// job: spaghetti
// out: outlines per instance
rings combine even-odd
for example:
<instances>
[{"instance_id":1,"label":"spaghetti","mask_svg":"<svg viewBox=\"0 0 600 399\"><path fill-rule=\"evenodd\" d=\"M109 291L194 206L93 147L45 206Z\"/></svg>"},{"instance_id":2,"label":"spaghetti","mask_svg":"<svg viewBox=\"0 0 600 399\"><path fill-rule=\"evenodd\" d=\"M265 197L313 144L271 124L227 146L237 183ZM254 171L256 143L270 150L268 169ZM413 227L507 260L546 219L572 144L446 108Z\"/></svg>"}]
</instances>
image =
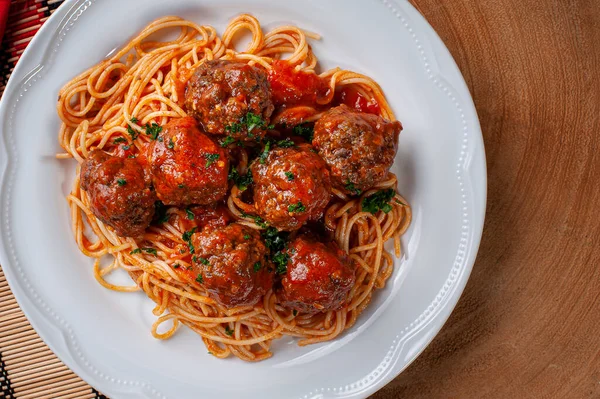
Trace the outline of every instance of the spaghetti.
<instances>
[{"instance_id":1,"label":"spaghetti","mask_svg":"<svg viewBox=\"0 0 600 399\"><path fill-rule=\"evenodd\" d=\"M353 325L369 303L375 289L383 287L393 271L393 256L384 249L384 242L393 238L395 257L401 254L400 238L411 223L411 210L406 201L396 192L397 178L392 174L359 197L350 197L334 189L334 198L325 212L324 223L337 243L357 263L356 280L346 305L340 310L314 314L297 313L280 305L276 293L270 290L257 305L226 309L214 301L202 287L189 284L174 267L190 267L190 256L183 250L188 247L182 236L186 229L186 211L171 206L167 211L167 222L150 226L141 238L119 237L91 213L89 196L80 188L79 167L77 177L68 198L75 240L84 254L95 259L94 276L101 285L112 290L124 292L142 290L157 304L152 313L158 317L152 327L153 337L168 340L183 323L201 336L209 352L220 359L233 355L248 361L259 361L271 356L270 346L272 341L285 335L299 337L299 346L331 340ZM171 119L187 116L182 106L184 86L192 71L206 61L216 59L235 60L271 70L275 61L284 58L295 66L296 71L315 73L317 60L307 40L320 38L293 26L282 26L264 34L257 19L245 13L232 20L220 38L214 28L171 16L155 20L116 53L68 82L60 91L57 110L62 122L58 139L65 151L58 158L74 158L81 164L93 149L102 149L110 153L117 151L116 141L126 141L134 153L141 153L152 139L144 133L144 126L167 124ZM343 88L350 87L367 101L377 103L380 117L394 121L394 116L378 84L367 76L336 68L317 76L330 87L328 101ZM243 201L240 189L233 185L226 203L237 222L258 230L266 228L253 215L255 208ZM388 212L367 212L362 209L364 199L383 189L393 189L395 193ZM127 271L136 285L117 287L104 279L117 268ZM234 38L244 31L250 31L252 39L245 51L234 50ZM243 175L248 170L248 153L240 149L236 165ZM171 40L159 42L153 39L157 34L168 33L178 29L178 35ZM159 332L159 326L168 321L172 324L167 331ZM100 259L109 256L111 263L102 268ZM84 231L89 227L96 239L90 240ZM318 112L307 121L320 118Z\"/></svg>"}]
</instances>

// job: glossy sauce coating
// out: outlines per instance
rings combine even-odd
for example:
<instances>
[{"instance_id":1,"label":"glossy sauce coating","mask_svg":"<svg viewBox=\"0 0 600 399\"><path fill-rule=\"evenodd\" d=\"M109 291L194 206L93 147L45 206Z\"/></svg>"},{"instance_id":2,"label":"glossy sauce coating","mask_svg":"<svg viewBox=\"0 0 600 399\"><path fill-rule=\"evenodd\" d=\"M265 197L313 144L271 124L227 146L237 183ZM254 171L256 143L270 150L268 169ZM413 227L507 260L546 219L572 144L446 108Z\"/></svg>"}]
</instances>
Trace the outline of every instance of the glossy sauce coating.
<instances>
[{"instance_id":1,"label":"glossy sauce coating","mask_svg":"<svg viewBox=\"0 0 600 399\"><path fill-rule=\"evenodd\" d=\"M306 235L301 235L289 243L286 252L290 257L287 267L287 271L281 282L281 288L278 293L278 297L284 307L307 313L325 312L331 310L337 310L344 305L349 293L355 282L355 266L346 254L339 248L335 242L330 242L326 244Z\"/></svg>"},{"instance_id":2,"label":"glossy sauce coating","mask_svg":"<svg viewBox=\"0 0 600 399\"><path fill-rule=\"evenodd\" d=\"M254 199L255 207L260 216L273 226L281 230L289 231L298 229L307 221L320 219L331 197L331 185L328 171L324 162L312 149L309 144L301 144L295 147L287 148L276 148L270 151L263 164L258 158L251 165L251 171L255 185L254 190Z\"/></svg>"},{"instance_id":3,"label":"glossy sauce coating","mask_svg":"<svg viewBox=\"0 0 600 399\"><path fill-rule=\"evenodd\" d=\"M328 111L315 123L313 145L329 167L333 186L348 194L354 194L367 190L386 177L393 163L396 154L399 134L403 126L398 121L390 122L376 115L359 112L345 105L341 105Z\"/></svg>"},{"instance_id":4,"label":"glossy sauce coating","mask_svg":"<svg viewBox=\"0 0 600 399\"><path fill-rule=\"evenodd\" d=\"M321 78L314 73L299 71L295 70L296 65L283 60L273 60L272 67L268 74L268 80L271 86L273 102L276 106L309 105L313 105L326 103L330 101L331 91L327 80Z\"/></svg>"},{"instance_id":5,"label":"glossy sauce coating","mask_svg":"<svg viewBox=\"0 0 600 399\"><path fill-rule=\"evenodd\" d=\"M193 234L192 239L196 254L193 258L193 272L200 276L196 281L208 290L212 298L227 308L239 306L256 304L265 293L272 287L273 281L272 267L267 258L268 251L263 242L258 231L239 224L235 223L226 226L208 225L202 232Z\"/></svg>"},{"instance_id":6,"label":"glossy sauce coating","mask_svg":"<svg viewBox=\"0 0 600 399\"><path fill-rule=\"evenodd\" d=\"M100 150L93 150L82 164L80 173L81 187L88 194L90 201L90 207L93 214L106 224L112 227L118 236L136 237L142 235L151 222L154 212L155 195L151 188L150 180L139 163L134 159L112 156Z\"/></svg>"},{"instance_id":7,"label":"glossy sauce coating","mask_svg":"<svg viewBox=\"0 0 600 399\"><path fill-rule=\"evenodd\" d=\"M151 143L148 153L148 162L153 184L159 199L163 201L165 205L176 205L183 206L193 204L207 205L218 201L226 197L228 186L227 179L229 164L225 151L206 135L198 130L195 119L190 118L172 119L164 128L160 136L161 140L157 140Z\"/></svg>"},{"instance_id":8,"label":"glossy sauce coating","mask_svg":"<svg viewBox=\"0 0 600 399\"><path fill-rule=\"evenodd\" d=\"M271 93L266 74L262 69L239 62L223 60L207 61L197 68L187 83L185 94L185 107L188 115L195 117L207 133L218 135L229 135L239 141L253 141L259 139L264 135L274 108L271 99ZM264 121L264 127L257 126L248 134L248 126L239 122L250 112L258 116ZM238 125L240 129L231 130L226 127Z\"/></svg>"}]
</instances>

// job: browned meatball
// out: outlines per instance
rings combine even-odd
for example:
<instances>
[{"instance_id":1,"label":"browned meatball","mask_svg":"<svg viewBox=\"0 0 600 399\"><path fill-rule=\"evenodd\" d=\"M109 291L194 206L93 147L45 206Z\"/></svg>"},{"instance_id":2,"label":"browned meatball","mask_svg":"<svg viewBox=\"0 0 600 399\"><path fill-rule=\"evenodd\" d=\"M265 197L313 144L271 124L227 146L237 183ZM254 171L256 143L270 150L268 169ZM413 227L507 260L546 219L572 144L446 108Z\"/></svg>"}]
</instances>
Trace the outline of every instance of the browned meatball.
<instances>
[{"instance_id":1,"label":"browned meatball","mask_svg":"<svg viewBox=\"0 0 600 399\"><path fill-rule=\"evenodd\" d=\"M286 273L281 282L281 288L278 296L284 306L301 312L310 313L324 312L338 309L343 306L355 282L355 265L334 241L326 244L302 234L289 244L286 252L289 257Z\"/></svg>"},{"instance_id":2,"label":"browned meatball","mask_svg":"<svg viewBox=\"0 0 600 399\"><path fill-rule=\"evenodd\" d=\"M81 188L87 192L90 200L91 210L96 217L106 224L112 227L118 236L136 237L142 235L150 223L154 214L156 197L151 188L151 184L142 167L135 159L123 158L110 155L100 150L93 150L82 164L80 174Z\"/></svg>"},{"instance_id":3,"label":"browned meatball","mask_svg":"<svg viewBox=\"0 0 600 399\"><path fill-rule=\"evenodd\" d=\"M265 159L259 158L252 162L251 169L254 184L254 203L258 214L270 224L278 229L289 231L299 229L306 221L315 221L321 218L331 196L331 187L329 173L323 160L306 144L302 144L296 147L286 148L277 148L270 151Z\"/></svg>"},{"instance_id":4,"label":"browned meatball","mask_svg":"<svg viewBox=\"0 0 600 399\"><path fill-rule=\"evenodd\" d=\"M171 121L166 125L160 137L150 145L148 153L148 162L153 184L158 198L168 205L177 205L182 206L192 204L204 205L213 203L224 198L227 192L228 186L227 178L229 165L228 159L224 150L207 136L199 131L193 118L179 118Z\"/></svg>"},{"instance_id":5,"label":"browned meatball","mask_svg":"<svg viewBox=\"0 0 600 399\"><path fill-rule=\"evenodd\" d=\"M193 260L194 273L198 273L196 280L207 289L213 299L227 308L256 304L265 293L272 287L273 281L272 268L267 259L268 252L258 232L248 227L235 223L227 226L209 225L203 231L192 236L192 243L195 249Z\"/></svg>"},{"instance_id":6,"label":"browned meatball","mask_svg":"<svg viewBox=\"0 0 600 399\"><path fill-rule=\"evenodd\" d=\"M186 111L200 122L206 132L218 135L230 135L233 139L241 141L249 141L258 140L264 136L274 107L271 98L270 86L267 80L266 73L261 69L239 62L223 60L207 61L197 68L187 84L185 92L185 103ZM251 121L246 117L250 112L252 116Z\"/></svg>"},{"instance_id":7,"label":"browned meatball","mask_svg":"<svg viewBox=\"0 0 600 399\"><path fill-rule=\"evenodd\" d=\"M367 190L386 177L393 163L397 148L399 134L402 129L401 123L397 121L390 122L376 115L358 112L345 105L341 105L326 112L315 124L313 144L330 169L333 186L348 194L358 194Z\"/></svg>"}]
</instances>

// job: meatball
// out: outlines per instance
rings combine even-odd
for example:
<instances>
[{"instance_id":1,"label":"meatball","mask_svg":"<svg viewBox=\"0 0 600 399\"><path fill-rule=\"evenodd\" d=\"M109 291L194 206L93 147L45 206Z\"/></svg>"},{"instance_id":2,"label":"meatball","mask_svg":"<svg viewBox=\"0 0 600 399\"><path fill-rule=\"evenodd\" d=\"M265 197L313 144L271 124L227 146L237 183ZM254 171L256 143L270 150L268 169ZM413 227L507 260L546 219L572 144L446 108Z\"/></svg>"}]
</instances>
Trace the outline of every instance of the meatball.
<instances>
[{"instance_id":1,"label":"meatball","mask_svg":"<svg viewBox=\"0 0 600 399\"><path fill-rule=\"evenodd\" d=\"M142 235L151 222L155 211L154 205L156 198L151 186L150 180L139 163L134 159L112 156L100 150L93 150L82 164L80 172L81 188L88 193L92 213L104 223L112 227L118 236L135 237Z\"/></svg>"},{"instance_id":2,"label":"meatball","mask_svg":"<svg viewBox=\"0 0 600 399\"><path fill-rule=\"evenodd\" d=\"M257 158L251 165L251 170L254 183L254 203L258 214L270 224L278 229L290 231L299 229L306 222L320 219L331 197L331 187L329 173L323 160L306 144L302 144L296 147L286 148L277 148L270 151L265 159Z\"/></svg>"},{"instance_id":3,"label":"meatball","mask_svg":"<svg viewBox=\"0 0 600 399\"><path fill-rule=\"evenodd\" d=\"M311 314L333 310L337 310L343 306L355 282L355 265L345 253L339 248L335 242L323 243L302 234L288 244L286 252L289 257L286 273L282 279L278 295L281 302L284 307Z\"/></svg>"},{"instance_id":4,"label":"meatball","mask_svg":"<svg viewBox=\"0 0 600 399\"><path fill-rule=\"evenodd\" d=\"M234 139L240 141L247 141L260 140L264 135L274 108L271 98L271 93L266 74L262 69L239 62L223 60L207 61L197 68L188 82L185 91L185 105L187 113L198 120L206 132L217 135L229 135Z\"/></svg>"},{"instance_id":5,"label":"meatball","mask_svg":"<svg viewBox=\"0 0 600 399\"><path fill-rule=\"evenodd\" d=\"M207 289L211 297L226 308L256 304L260 299L272 286L273 282L272 267L268 262L268 252L257 230L235 223L226 226L208 225L203 231L192 236L192 243L195 249L195 255L193 261L194 272L199 274L196 279L203 287Z\"/></svg>"},{"instance_id":6,"label":"meatball","mask_svg":"<svg viewBox=\"0 0 600 399\"><path fill-rule=\"evenodd\" d=\"M158 198L168 205L174 205L183 206L191 204L207 205L223 199L227 193L228 185L227 179L228 175L229 162L224 150L207 136L198 130L193 118L179 118L171 121L166 125L160 137L151 144L148 153L148 162L153 184Z\"/></svg>"},{"instance_id":7,"label":"meatball","mask_svg":"<svg viewBox=\"0 0 600 399\"><path fill-rule=\"evenodd\" d=\"M333 186L347 194L358 194L367 190L386 177L393 162L396 154L399 134L402 129L401 123L397 121L390 122L376 115L358 112L345 105L341 105L326 112L315 124L313 144L329 167Z\"/></svg>"}]
</instances>

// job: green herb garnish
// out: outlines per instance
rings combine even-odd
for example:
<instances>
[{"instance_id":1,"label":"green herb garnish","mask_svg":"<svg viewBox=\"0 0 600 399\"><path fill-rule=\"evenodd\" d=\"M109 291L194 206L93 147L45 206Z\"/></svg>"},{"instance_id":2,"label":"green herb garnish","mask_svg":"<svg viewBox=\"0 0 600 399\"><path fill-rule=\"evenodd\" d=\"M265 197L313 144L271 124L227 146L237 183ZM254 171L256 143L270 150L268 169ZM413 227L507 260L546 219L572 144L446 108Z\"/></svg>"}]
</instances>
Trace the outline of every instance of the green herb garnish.
<instances>
[{"instance_id":1,"label":"green herb garnish","mask_svg":"<svg viewBox=\"0 0 600 399\"><path fill-rule=\"evenodd\" d=\"M196 231L198 227L195 227L190 230L183 233L182 236L182 240L186 242L188 245L189 250L190 254L192 254L196 251L193 245L191 240L192 236Z\"/></svg>"},{"instance_id":2,"label":"green herb garnish","mask_svg":"<svg viewBox=\"0 0 600 399\"><path fill-rule=\"evenodd\" d=\"M167 207L162 203L163 202L159 200L154 203L155 208L155 212L154 219L158 224L162 224L168 221L169 217L167 213Z\"/></svg>"},{"instance_id":3,"label":"green herb garnish","mask_svg":"<svg viewBox=\"0 0 600 399\"><path fill-rule=\"evenodd\" d=\"M271 146L271 141L269 140L267 140L264 148L262 153L260 154L259 158L259 162L262 164L264 164L270 150Z\"/></svg>"},{"instance_id":4,"label":"green herb garnish","mask_svg":"<svg viewBox=\"0 0 600 399\"><path fill-rule=\"evenodd\" d=\"M133 250L129 253L132 254L137 254L141 253L141 249L139 248L137 248Z\"/></svg>"},{"instance_id":5,"label":"green herb garnish","mask_svg":"<svg viewBox=\"0 0 600 399\"><path fill-rule=\"evenodd\" d=\"M217 153L207 153L209 154L205 154L204 156L207 160L205 167L208 167L219 159L220 155Z\"/></svg>"},{"instance_id":6,"label":"green herb garnish","mask_svg":"<svg viewBox=\"0 0 600 399\"><path fill-rule=\"evenodd\" d=\"M246 234L242 237L246 240L249 240L250 239L250 235L248 234Z\"/></svg>"},{"instance_id":7,"label":"green herb garnish","mask_svg":"<svg viewBox=\"0 0 600 399\"><path fill-rule=\"evenodd\" d=\"M154 248L142 248L142 252L143 251L147 253L152 254L156 256L157 254L157 250Z\"/></svg>"},{"instance_id":8,"label":"green herb garnish","mask_svg":"<svg viewBox=\"0 0 600 399\"><path fill-rule=\"evenodd\" d=\"M174 147L174 143L172 138L170 138L167 146L169 149L173 149Z\"/></svg>"},{"instance_id":9,"label":"green herb garnish","mask_svg":"<svg viewBox=\"0 0 600 399\"><path fill-rule=\"evenodd\" d=\"M119 137L117 138L112 142L115 144L126 142L128 142L126 141L128 140L123 137Z\"/></svg>"},{"instance_id":10,"label":"green herb garnish","mask_svg":"<svg viewBox=\"0 0 600 399\"><path fill-rule=\"evenodd\" d=\"M388 203L394 197L395 193L395 189L388 189L386 190L381 190L370 196L363 199L362 204L362 210L374 214L381 210L385 213L391 212L392 206Z\"/></svg>"},{"instance_id":11,"label":"green herb garnish","mask_svg":"<svg viewBox=\"0 0 600 399\"><path fill-rule=\"evenodd\" d=\"M203 278L202 274L198 274L195 280L199 283L203 284L201 283L203 283Z\"/></svg>"},{"instance_id":12,"label":"green herb garnish","mask_svg":"<svg viewBox=\"0 0 600 399\"><path fill-rule=\"evenodd\" d=\"M189 207L185 209L187 216L187 218L190 220L194 220L195 216L195 215L189 208Z\"/></svg>"},{"instance_id":13,"label":"green herb garnish","mask_svg":"<svg viewBox=\"0 0 600 399\"><path fill-rule=\"evenodd\" d=\"M297 204L292 204L288 206L288 212L293 213L300 213L306 211L306 209L304 205L299 200Z\"/></svg>"},{"instance_id":14,"label":"green herb garnish","mask_svg":"<svg viewBox=\"0 0 600 399\"><path fill-rule=\"evenodd\" d=\"M262 228L266 228L268 226L260 216L247 214L247 213L242 211L241 213L242 217L244 217L252 219L258 226Z\"/></svg>"},{"instance_id":15,"label":"green herb garnish","mask_svg":"<svg viewBox=\"0 0 600 399\"><path fill-rule=\"evenodd\" d=\"M348 178L345 185L345 189L350 192L354 195L359 195L361 194L361 190L357 189L354 184Z\"/></svg>"},{"instance_id":16,"label":"green herb garnish","mask_svg":"<svg viewBox=\"0 0 600 399\"><path fill-rule=\"evenodd\" d=\"M235 142L235 140L232 136L228 135L220 144L221 147L226 147L231 144Z\"/></svg>"},{"instance_id":17,"label":"green herb garnish","mask_svg":"<svg viewBox=\"0 0 600 399\"><path fill-rule=\"evenodd\" d=\"M293 134L299 136L303 137L306 141L311 142L312 142L314 135L314 129L308 124L304 123L299 125L294 126L293 130Z\"/></svg>"},{"instance_id":18,"label":"green herb garnish","mask_svg":"<svg viewBox=\"0 0 600 399\"><path fill-rule=\"evenodd\" d=\"M172 266L175 270L176 269L180 268L180 265L177 263L176 263Z\"/></svg>"},{"instance_id":19,"label":"green herb garnish","mask_svg":"<svg viewBox=\"0 0 600 399\"><path fill-rule=\"evenodd\" d=\"M253 266L254 272L258 272L261 268L261 266L262 266L260 262L256 262Z\"/></svg>"},{"instance_id":20,"label":"green herb garnish","mask_svg":"<svg viewBox=\"0 0 600 399\"><path fill-rule=\"evenodd\" d=\"M152 122L152 124L147 123L145 126L145 132L152 140L156 140L162 130L161 126L154 122Z\"/></svg>"},{"instance_id":21,"label":"green herb garnish","mask_svg":"<svg viewBox=\"0 0 600 399\"><path fill-rule=\"evenodd\" d=\"M127 130L128 134L131 136L132 140L134 140L139 136L139 132L133 129L131 125L129 124L128 123ZM136 124L138 121L138 119L134 117L133 116L130 120L131 123Z\"/></svg>"},{"instance_id":22,"label":"green herb garnish","mask_svg":"<svg viewBox=\"0 0 600 399\"><path fill-rule=\"evenodd\" d=\"M240 175L235 166L232 166L228 176L228 179L233 181L236 186L242 191L246 190L248 186L253 183L253 179L251 171L249 169L245 175Z\"/></svg>"},{"instance_id":23,"label":"green herb garnish","mask_svg":"<svg viewBox=\"0 0 600 399\"><path fill-rule=\"evenodd\" d=\"M180 184L182 183L178 184L178 188L182 189L185 188L185 184Z\"/></svg>"},{"instance_id":24,"label":"green herb garnish","mask_svg":"<svg viewBox=\"0 0 600 399\"><path fill-rule=\"evenodd\" d=\"M272 256L272 260L276 267L276 273L281 275L287 273L287 264L290 258L290 257L287 253L283 252L277 252Z\"/></svg>"},{"instance_id":25,"label":"green herb garnish","mask_svg":"<svg viewBox=\"0 0 600 399\"><path fill-rule=\"evenodd\" d=\"M117 182L119 186L123 186L127 184L125 183L127 183L125 179L120 178L116 180L118 181Z\"/></svg>"},{"instance_id":26,"label":"green herb garnish","mask_svg":"<svg viewBox=\"0 0 600 399\"><path fill-rule=\"evenodd\" d=\"M225 333L230 336L232 336L234 332L234 330L230 329L229 326L226 326L225 329Z\"/></svg>"},{"instance_id":27,"label":"green herb garnish","mask_svg":"<svg viewBox=\"0 0 600 399\"><path fill-rule=\"evenodd\" d=\"M293 181L294 179L294 174L292 172L286 171L285 174L288 180L289 181Z\"/></svg>"},{"instance_id":28,"label":"green herb garnish","mask_svg":"<svg viewBox=\"0 0 600 399\"><path fill-rule=\"evenodd\" d=\"M277 141L276 145L282 148L287 148L295 146L295 144L291 139L287 138L286 139L278 141Z\"/></svg>"},{"instance_id":29,"label":"green herb garnish","mask_svg":"<svg viewBox=\"0 0 600 399\"><path fill-rule=\"evenodd\" d=\"M195 261L204 265L209 265L209 263L208 259L201 257L195 257Z\"/></svg>"}]
</instances>

